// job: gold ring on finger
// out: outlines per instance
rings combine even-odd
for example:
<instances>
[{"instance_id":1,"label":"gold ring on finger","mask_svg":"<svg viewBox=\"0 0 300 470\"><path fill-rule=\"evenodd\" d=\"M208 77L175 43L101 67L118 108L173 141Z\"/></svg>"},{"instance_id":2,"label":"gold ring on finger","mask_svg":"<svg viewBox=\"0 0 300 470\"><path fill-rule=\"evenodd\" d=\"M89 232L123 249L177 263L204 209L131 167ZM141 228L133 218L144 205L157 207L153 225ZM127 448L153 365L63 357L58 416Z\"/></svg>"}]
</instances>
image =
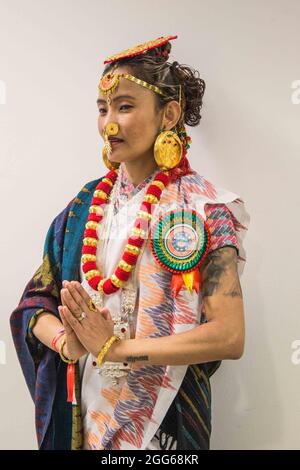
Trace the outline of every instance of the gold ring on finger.
<instances>
[{"instance_id":1,"label":"gold ring on finger","mask_svg":"<svg viewBox=\"0 0 300 470\"><path fill-rule=\"evenodd\" d=\"M97 312L97 309L93 301L91 300L93 299L89 299L88 304L89 309L92 311Z\"/></svg>"},{"instance_id":2,"label":"gold ring on finger","mask_svg":"<svg viewBox=\"0 0 300 470\"><path fill-rule=\"evenodd\" d=\"M87 317L86 313L84 312L83 311L79 317L76 318L78 319L76 320L81 321Z\"/></svg>"}]
</instances>

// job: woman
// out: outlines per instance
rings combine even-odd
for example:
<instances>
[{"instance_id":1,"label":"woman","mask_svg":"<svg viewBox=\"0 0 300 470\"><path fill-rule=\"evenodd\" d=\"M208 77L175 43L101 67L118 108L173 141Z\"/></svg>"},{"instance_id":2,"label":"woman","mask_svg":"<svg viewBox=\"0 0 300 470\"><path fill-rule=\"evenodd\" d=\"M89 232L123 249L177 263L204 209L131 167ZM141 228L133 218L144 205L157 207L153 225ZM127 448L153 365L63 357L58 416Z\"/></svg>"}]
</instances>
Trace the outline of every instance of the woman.
<instances>
[{"instance_id":1,"label":"woman","mask_svg":"<svg viewBox=\"0 0 300 470\"><path fill-rule=\"evenodd\" d=\"M209 380L223 359L240 359L244 346L244 318L242 292L239 279L245 263L245 252L242 243L250 220L243 201L235 194L214 185L189 167L187 156L190 140L183 125L199 125L205 83L191 68L168 62L173 35L145 43L108 58L99 85L98 107L99 111L98 128L104 143L102 155L109 172L103 177L87 183L79 193L53 221L46 237L42 264L26 287L18 306L11 315L11 328L19 359L36 408L36 426L39 449L208 449L211 430L211 397Z\"/></svg>"}]
</instances>

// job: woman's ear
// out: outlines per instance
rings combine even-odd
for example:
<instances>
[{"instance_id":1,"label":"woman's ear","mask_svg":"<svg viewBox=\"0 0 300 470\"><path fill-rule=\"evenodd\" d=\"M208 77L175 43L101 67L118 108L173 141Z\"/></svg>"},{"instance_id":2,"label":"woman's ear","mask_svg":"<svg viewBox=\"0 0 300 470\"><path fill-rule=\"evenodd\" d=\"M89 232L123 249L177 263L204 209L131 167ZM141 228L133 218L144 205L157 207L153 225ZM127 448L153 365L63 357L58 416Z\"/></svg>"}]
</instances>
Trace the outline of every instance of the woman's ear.
<instances>
[{"instance_id":1,"label":"woman's ear","mask_svg":"<svg viewBox=\"0 0 300 470\"><path fill-rule=\"evenodd\" d=\"M173 100L167 103L164 110L164 119L162 125L165 129L166 130L170 130L174 128L178 122L180 118L181 114L181 107L178 101Z\"/></svg>"}]
</instances>

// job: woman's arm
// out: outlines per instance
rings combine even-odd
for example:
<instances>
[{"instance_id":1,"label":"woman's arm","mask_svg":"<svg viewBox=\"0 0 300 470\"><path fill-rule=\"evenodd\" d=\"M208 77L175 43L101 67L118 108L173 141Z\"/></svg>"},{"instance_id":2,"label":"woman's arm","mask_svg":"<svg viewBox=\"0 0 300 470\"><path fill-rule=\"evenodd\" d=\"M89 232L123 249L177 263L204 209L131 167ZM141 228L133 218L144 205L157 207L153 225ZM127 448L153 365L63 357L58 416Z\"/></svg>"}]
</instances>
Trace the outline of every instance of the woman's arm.
<instances>
[{"instance_id":1,"label":"woman's arm","mask_svg":"<svg viewBox=\"0 0 300 470\"><path fill-rule=\"evenodd\" d=\"M63 324L59 319L49 312L43 312L38 317L35 325L32 330L35 337L41 342L49 348L53 350L52 340L57 335L60 330L65 329L65 334L57 339L55 346L59 352L63 339L67 340L64 349L64 354L67 358L75 360L79 359L83 355L87 353L86 349L82 345L73 331L67 323ZM59 311L61 312L61 307L59 307Z\"/></svg>"},{"instance_id":2,"label":"woman's arm","mask_svg":"<svg viewBox=\"0 0 300 470\"><path fill-rule=\"evenodd\" d=\"M53 348L51 344L53 339L56 335L63 327L63 325L61 321L51 313L48 312L44 312L39 315L35 325L32 330L33 334L38 340L51 349ZM59 347L62 339L57 340L57 347Z\"/></svg>"},{"instance_id":3,"label":"woman's arm","mask_svg":"<svg viewBox=\"0 0 300 470\"><path fill-rule=\"evenodd\" d=\"M237 268L237 250L233 247L226 246L212 251L207 257L201 266L200 272L202 279L201 287L207 323L202 324L187 332L157 338L131 339L121 340L112 344L105 356L104 361L119 362L135 362L162 365L178 365L195 364L225 359L237 359L242 356L244 345L244 314L242 294ZM65 288L60 292L65 305L62 319L69 324L86 350L97 357L103 345L113 334L113 322L107 309L102 309L99 316L88 309L89 296L80 283L74 281L63 283ZM83 310L87 315L81 323L76 319Z\"/></svg>"},{"instance_id":4,"label":"woman's arm","mask_svg":"<svg viewBox=\"0 0 300 470\"><path fill-rule=\"evenodd\" d=\"M133 362L162 365L176 365L193 364L226 359L239 359L243 354L245 334L243 301L241 287L237 270L237 252L235 248L227 246L212 251L207 257L200 270L202 278L201 292L202 292L207 322L198 326L190 331L170 336L150 339L136 339L122 340L113 344L106 355L105 360L115 362Z\"/></svg>"}]
</instances>

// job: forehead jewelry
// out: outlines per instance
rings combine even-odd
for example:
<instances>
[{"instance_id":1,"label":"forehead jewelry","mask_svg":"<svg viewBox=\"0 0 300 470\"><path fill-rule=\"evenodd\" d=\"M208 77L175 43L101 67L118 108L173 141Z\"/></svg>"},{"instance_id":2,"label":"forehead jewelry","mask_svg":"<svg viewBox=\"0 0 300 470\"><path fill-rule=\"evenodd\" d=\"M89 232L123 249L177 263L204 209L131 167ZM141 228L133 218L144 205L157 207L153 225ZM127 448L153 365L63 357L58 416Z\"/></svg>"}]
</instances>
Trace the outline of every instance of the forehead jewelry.
<instances>
[{"instance_id":1,"label":"forehead jewelry","mask_svg":"<svg viewBox=\"0 0 300 470\"><path fill-rule=\"evenodd\" d=\"M120 78L124 78L128 80L132 81L157 93L163 95L161 96L166 96L159 87L148 83L147 82L127 73L118 74L113 72L109 72L101 78L98 86L99 92L107 96L107 100L108 104L111 104L111 96L119 84Z\"/></svg>"},{"instance_id":2,"label":"forehead jewelry","mask_svg":"<svg viewBox=\"0 0 300 470\"><path fill-rule=\"evenodd\" d=\"M121 78L125 78L126 79L134 82L153 91L154 92L166 97L167 95L158 87L152 84L147 83L147 82L127 73L118 74L113 72L109 72L101 78L98 86L99 94L100 98L100 93L104 94L107 98L108 105L111 105L111 96L118 86ZM179 96L178 100L181 107L182 103L182 85L181 84L177 85L174 85L179 87Z\"/></svg>"}]
</instances>

